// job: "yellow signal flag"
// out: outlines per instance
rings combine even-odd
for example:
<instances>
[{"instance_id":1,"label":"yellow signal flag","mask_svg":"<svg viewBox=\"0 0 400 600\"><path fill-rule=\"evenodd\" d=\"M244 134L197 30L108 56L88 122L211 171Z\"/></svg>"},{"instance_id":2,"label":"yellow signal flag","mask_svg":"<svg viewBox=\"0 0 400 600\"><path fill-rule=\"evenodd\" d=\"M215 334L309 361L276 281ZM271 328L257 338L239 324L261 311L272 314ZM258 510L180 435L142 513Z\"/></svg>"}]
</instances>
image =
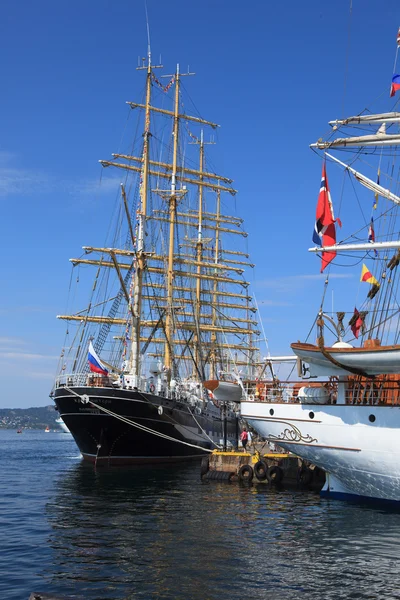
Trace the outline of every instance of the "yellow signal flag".
<instances>
[{"instance_id":1,"label":"yellow signal flag","mask_svg":"<svg viewBox=\"0 0 400 600\"><path fill-rule=\"evenodd\" d=\"M362 282L366 282L371 284L380 285L377 280L372 274L366 266L367 265L363 264L362 269L360 280Z\"/></svg>"}]
</instances>

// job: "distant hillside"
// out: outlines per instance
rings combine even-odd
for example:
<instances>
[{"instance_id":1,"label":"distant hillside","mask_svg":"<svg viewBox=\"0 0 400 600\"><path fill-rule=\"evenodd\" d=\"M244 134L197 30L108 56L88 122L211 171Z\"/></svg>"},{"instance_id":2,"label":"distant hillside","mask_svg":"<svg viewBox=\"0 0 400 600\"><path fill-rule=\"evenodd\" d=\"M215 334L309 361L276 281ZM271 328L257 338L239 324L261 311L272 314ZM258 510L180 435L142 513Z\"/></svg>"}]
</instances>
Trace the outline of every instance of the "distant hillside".
<instances>
[{"instance_id":1,"label":"distant hillside","mask_svg":"<svg viewBox=\"0 0 400 600\"><path fill-rule=\"evenodd\" d=\"M21 409L17 408L13 409L0 409L0 429L26 428L35 429L44 429L47 425L52 429L56 427L55 420L59 415L52 404L44 407L33 407L25 409Z\"/></svg>"}]
</instances>

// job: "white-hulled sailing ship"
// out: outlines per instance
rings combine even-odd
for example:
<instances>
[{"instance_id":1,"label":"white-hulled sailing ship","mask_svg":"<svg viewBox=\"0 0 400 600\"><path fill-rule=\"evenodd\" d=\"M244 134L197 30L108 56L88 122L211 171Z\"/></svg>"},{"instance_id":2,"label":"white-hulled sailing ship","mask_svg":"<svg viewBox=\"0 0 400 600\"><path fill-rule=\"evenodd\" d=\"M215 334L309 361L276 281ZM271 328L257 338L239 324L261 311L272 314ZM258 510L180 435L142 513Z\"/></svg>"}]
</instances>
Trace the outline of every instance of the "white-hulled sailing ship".
<instances>
[{"instance_id":1,"label":"white-hulled sailing ship","mask_svg":"<svg viewBox=\"0 0 400 600\"><path fill-rule=\"evenodd\" d=\"M165 85L156 77L149 50L147 63L138 67L146 73L144 104L127 102L139 120L137 139L126 153L113 154L113 160L100 160L102 165L123 175L114 227L107 221L105 229L114 230L104 245L83 247L83 256L72 259L74 279L80 287L89 269L93 275L88 300L79 290L73 296L82 303L68 314L57 317L68 322L59 370L52 395L63 420L75 439L84 459L109 465L172 462L197 458L221 445L237 444L238 410L234 401L241 398L241 377L251 377L259 335L255 308L243 273L252 266L245 248L239 243L247 237L240 218L232 215L231 200L236 193L231 180L215 172L206 156L206 130L214 130L219 126L200 117L188 115L182 101L181 80L186 73L180 73L179 66ZM229 401L224 391L230 387Z\"/></svg>"},{"instance_id":2,"label":"white-hulled sailing ship","mask_svg":"<svg viewBox=\"0 0 400 600\"><path fill-rule=\"evenodd\" d=\"M400 113L396 110L398 99L391 112L379 113L364 111L361 115L329 122L332 128L327 139L320 138L311 148L322 153L323 163L343 170L344 176L350 179L356 195L355 207L362 208L356 232L337 243L336 221L324 165L313 239L320 244L310 250L321 254L322 270L327 274L321 306L315 321L317 343L292 343L302 381L283 385L278 382L258 386L256 401L242 403L242 416L269 440L326 470L327 480L322 493L331 496L400 501L400 313L399 290L400 236L399 206L400 202L399 173ZM349 291L341 302L343 311L333 315L326 307L330 268L338 262L342 265L347 262L360 278L358 297L364 297L363 305L354 308L354 301L346 308L344 303L349 301ZM390 97L400 88L400 76L394 74ZM345 218L349 200L346 194L343 204L343 233L349 217ZM400 29L397 42L400 47Z\"/></svg>"}]
</instances>

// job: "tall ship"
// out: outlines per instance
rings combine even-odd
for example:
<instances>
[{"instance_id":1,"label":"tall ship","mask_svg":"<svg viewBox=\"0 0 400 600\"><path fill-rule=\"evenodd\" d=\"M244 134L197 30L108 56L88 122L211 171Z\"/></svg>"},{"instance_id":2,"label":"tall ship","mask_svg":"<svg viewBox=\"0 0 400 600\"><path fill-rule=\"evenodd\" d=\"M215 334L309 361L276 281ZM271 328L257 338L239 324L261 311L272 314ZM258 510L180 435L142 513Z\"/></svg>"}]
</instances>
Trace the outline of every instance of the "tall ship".
<instances>
[{"instance_id":1,"label":"tall ship","mask_svg":"<svg viewBox=\"0 0 400 600\"><path fill-rule=\"evenodd\" d=\"M247 398L241 405L243 417L268 440L324 469L328 474L322 494L342 498L372 499L382 501L400 501L400 304L399 294L400 232L399 212L400 196L399 172L400 116L398 111L400 76L395 71L387 95L391 100L390 112L377 112L370 108L355 116L330 121L329 133L310 146L321 156L322 174L313 235L314 246L309 250L320 255L322 272L326 275L321 303L315 318L311 339L291 344L297 363L299 381L282 383L272 379L248 390ZM340 313L330 309L332 274L349 273L343 296L339 301L335 293L335 303L340 305ZM343 175L344 181L330 192L327 172ZM400 42L400 29L397 38L396 61Z\"/></svg>"},{"instance_id":2,"label":"tall ship","mask_svg":"<svg viewBox=\"0 0 400 600\"><path fill-rule=\"evenodd\" d=\"M134 135L124 151L112 155L111 160L100 160L102 167L119 175L117 200L110 218L105 218L102 242L83 247L82 255L71 259L72 271L68 314L58 316L67 326L58 372L51 395L63 421L73 436L84 459L99 464L157 464L196 459L218 447L236 445L238 433L238 402L242 393L242 378L251 378L258 351L259 334L255 303L250 293L246 274L254 265L250 262L242 219L235 214L235 190L230 179L215 170L209 157L218 125L186 110L192 100L185 98L182 80L193 73L182 73L178 65L173 75L159 75L159 66L153 66L150 51L138 68L146 75L142 103L128 102L128 111L135 118Z\"/></svg>"}]
</instances>

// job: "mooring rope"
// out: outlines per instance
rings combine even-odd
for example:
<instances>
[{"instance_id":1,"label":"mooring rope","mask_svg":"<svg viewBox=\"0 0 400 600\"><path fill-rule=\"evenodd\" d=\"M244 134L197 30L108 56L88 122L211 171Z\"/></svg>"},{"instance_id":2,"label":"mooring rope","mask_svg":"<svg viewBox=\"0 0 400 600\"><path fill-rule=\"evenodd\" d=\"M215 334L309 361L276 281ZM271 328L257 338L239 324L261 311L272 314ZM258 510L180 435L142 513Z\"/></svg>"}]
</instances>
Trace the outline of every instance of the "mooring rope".
<instances>
[{"instance_id":1,"label":"mooring rope","mask_svg":"<svg viewBox=\"0 0 400 600\"><path fill-rule=\"evenodd\" d=\"M216 443L212 439L201 426L197 420L195 416L192 412L188 406L188 410L191 415L199 428L204 434L217 448L221 448L221 445Z\"/></svg>"},{"instance_id":2,"label":"mooring rope","mask_svg":"<svg viewBox=\"0 0 400 600\"><path fill-rule=\"evenodd\" d=\"M209 449L174 438L171 436L158 432L138 423L134 422L127 418L117 414L97 404L92 400L88 398L88 402L98 409L123 422L139 429L147 433L160 437L164 439L178 443L191 447L202 450L202 451L212 453L214 450ZM69 388L65 385L65 389L77 396L85 403L82 396Z\"/></svg>"}]
</instances>

